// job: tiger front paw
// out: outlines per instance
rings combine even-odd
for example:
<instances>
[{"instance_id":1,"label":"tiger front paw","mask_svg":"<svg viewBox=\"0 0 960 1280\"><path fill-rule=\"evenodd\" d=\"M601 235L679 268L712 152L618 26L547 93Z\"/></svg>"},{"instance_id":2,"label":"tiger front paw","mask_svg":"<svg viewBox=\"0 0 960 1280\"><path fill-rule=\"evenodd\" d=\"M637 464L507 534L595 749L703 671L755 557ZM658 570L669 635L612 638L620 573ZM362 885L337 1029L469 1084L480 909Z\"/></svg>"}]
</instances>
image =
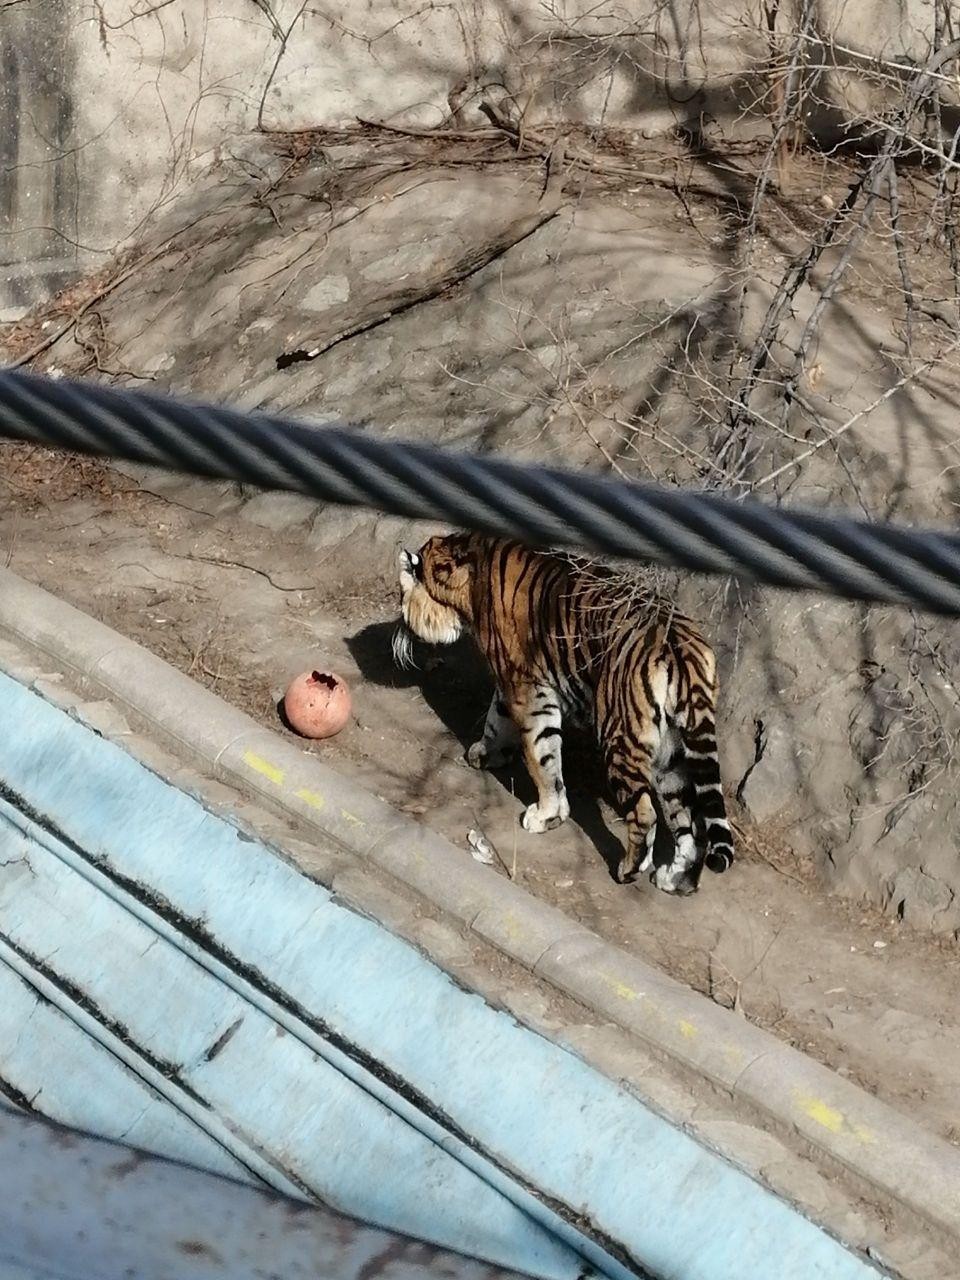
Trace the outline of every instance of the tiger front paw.
<instances>
[{"instance_id":1,"label":"tiger front paw","mask_svg":"<svg viewBox=\"0 0 960 1280\"><path fill-rule=\"evenodd\" d=\"M569 816L569 805L564 795L555 806L545 810L538 804L532 804L526 808L521 818L521 824L526 831L533 833L542 833L558 826Z\"/></svg>"}]
</instances>

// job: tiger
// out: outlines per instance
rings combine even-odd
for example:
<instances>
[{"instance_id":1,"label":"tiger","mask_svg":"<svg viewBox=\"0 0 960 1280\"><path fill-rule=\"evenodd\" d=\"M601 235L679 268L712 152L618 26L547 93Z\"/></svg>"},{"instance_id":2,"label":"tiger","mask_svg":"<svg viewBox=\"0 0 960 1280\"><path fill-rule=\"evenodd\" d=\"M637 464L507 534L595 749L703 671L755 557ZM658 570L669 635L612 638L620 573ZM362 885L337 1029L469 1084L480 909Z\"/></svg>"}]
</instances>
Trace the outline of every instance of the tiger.
<instances>
[{"instance_id":1,"label":"tiger","mask_svg":"<svg viewBox=\"0 0 960 1280\"><path fill-rule=\"evenodd\" d=\"M662 598L640 598L624 588L625 578L619 570L560 553L531 550L516 542L473 532L431 537L418 552L399 551L401 614L393 639L394 658L400 667L413 665L413 638L435 645L450 645L466 631L471 633L493 672L495 687L480 737L466 751L466 763L478 769L500 769L519 747L538 796L523 812L520 823L528 832L542 833L564 823L570 812L561 763L561 729L564 722L593 728L602 755L610 790L627 830L626 847L615 874L622 884L647 871L657 888L679 896L697 892L704 865L720 874L734 862L734 846L722 791L715 727L717 684L715 655L695 623ZM652 866L658 819L655 797L675 843L668 865Z\"/></svg>"}]
</instances>

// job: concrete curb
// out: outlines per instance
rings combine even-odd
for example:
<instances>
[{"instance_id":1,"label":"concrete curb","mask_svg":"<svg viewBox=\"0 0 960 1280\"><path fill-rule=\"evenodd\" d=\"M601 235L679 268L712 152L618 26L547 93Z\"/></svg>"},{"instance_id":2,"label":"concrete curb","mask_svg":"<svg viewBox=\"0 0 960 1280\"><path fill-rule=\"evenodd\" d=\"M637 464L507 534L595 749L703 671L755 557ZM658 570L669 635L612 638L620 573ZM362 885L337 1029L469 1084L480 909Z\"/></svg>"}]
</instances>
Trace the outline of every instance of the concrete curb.
<instances>
[{"instance_id":1,"label":"concrete curb","mask_svg":"<svg viewBox=\"0 0 960 1280\"><path fill-rule=\"evenodd\" d=\"M137 644L8 571L0 569L0 629L103 689L195 764L246 792L255 792L346 849L383 869L516 961L592 1010L599 1021L613 1022L655 1050L760 1111L935 1227L960 1239L960 1151L879 1100L761 1030L602 939L478 863L437 834L411 820L276 733L266 729Z\"/></svg>"}]
</instances>

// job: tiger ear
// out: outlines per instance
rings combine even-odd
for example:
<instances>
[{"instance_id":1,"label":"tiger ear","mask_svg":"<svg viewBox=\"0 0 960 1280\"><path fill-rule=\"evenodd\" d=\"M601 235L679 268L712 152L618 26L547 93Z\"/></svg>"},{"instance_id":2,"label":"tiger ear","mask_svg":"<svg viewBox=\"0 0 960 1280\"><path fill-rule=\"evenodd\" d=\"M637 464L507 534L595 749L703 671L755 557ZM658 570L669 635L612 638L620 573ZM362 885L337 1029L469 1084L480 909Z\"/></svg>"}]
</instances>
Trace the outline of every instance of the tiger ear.
<instances>
[{"instance_id":1,"label":"tiger ear","mask_svg":"<svg viewBox=\"0 0 960 1280\"><path fill-rule=\"evenodd\" d=\"M416 582L422 575L422 559L418 554L402 549L398 556L400 588L405 592L412 589Z\"/></svg>"}]
</instances>

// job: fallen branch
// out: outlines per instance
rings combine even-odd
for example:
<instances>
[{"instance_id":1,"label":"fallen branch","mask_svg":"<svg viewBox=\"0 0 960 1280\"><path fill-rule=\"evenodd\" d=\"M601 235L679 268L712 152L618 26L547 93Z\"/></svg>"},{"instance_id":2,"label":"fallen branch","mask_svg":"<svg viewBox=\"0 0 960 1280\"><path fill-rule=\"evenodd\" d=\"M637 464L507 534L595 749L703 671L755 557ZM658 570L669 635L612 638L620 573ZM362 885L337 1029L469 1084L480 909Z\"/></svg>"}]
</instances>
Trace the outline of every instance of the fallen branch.
<instances>
[{"instance_id":1,"label":"fallen branch","mask_svg":"<svg viewBox=\"0 0 960 1280\"><path fill-rule=\"evenodd\" d=\"M277 369L282 369L299 362L312 361L341 343L371 330L462 283L528 237L558 214L563 204L564 144L560 140L548 156L546 181L543 192L536 208L511 221L492 239L470 248L450 266L436 270L426 278L411 285L399 287L393 299L384 307L382 298L377 300L377 311L373 314L360 317L352 324L307 348L301 348L282 353L276 360Z\"/></svg>"},{"instance_id":2,"label":"fallen branch","mask_svg":"<svg viewBox=\"0 0 960 1280\"><path fill-rule=\"evenodd\" d=\"M276 590L287 593L314 592L319 588L314 584L309 584L285 586L276 581L268 571L246 562L195 553L190 553L178 558L209 564L216 566L231 568L250 572L263 578Z\"/></svg>"},{"instance_id":3,"label":"fallen branch","mask_svg":"<svg viewBox=\"0 0 960 1280\"><path fill-rule=\"evenodd\" d=\"M42 340L22 356L8 364L6 368L19 368L28 365L53 346L63 337L70 333L92 306L101 301L140 270L168 252L171 246L168 241L152 253L134 263L109 281L99 289L79 307L65 324Z\"/></svg>"},{"instance_id":4,"label":"fallen branch","mask_svg":"<svg viewBox=\"0 0 960 1280\"><path fill-rule=\"evenodd\" d=\"M668 189L682 199L682 194L687 192L715 199L741 209L741 202L737 194L717 185L688 181L681 182L676 176L638 168L606 159L578 148L567 152L570 165L604 177L623 177ZM512 140L517 150L517 157L522 160L531 154L523 149L532 145L534 156L547 156L548 143L536 133L521 128L486 101L479 103L479 108L500 132ZM739 169L730 165L730 171L745 177Z\"/></svg>"},{"instance_id":5,"label":"fallen branch","mask_svg":"<svg viewBox=\"0 0 960 1280\"><path fill-rule=\"evenodd\" d=\"M502 134L502 129L498 127L467 129L448 129L441 126L429 127L401 126L385 122L374 121L358 116L356 121L366 130L380 130L402 136L420 139L461 140L499 138Z\"/></svg>"}]
</instances>

